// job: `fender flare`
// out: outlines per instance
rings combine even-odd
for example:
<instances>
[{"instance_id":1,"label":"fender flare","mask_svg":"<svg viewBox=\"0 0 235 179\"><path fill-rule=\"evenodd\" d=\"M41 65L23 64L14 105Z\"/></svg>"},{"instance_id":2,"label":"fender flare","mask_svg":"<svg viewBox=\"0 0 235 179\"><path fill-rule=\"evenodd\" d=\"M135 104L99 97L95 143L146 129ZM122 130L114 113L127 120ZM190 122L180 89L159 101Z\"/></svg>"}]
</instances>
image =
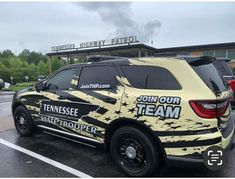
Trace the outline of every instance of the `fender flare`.
<instances>
[{"instance_id":1,"label":"fender flare","mask_svg":"<svg viewBox=\"0 0 235 179\"><path fill-rule=\"evenodd\" d=\"M107 126L105 130L104 141L105 149L108 150L109 150L109 147L110 141L114 132L114 131L123 126L127 126L127 125L140 127L141 128L147 132L153 139L155 139L157 144L164 159L166 159L166 155L165 150L158 136L155 135L153 130L148 126L146 125L142 122L138 121L134 119L128 118L119 118L115 120L114 120Z\"/></svg>"}]
</instances>

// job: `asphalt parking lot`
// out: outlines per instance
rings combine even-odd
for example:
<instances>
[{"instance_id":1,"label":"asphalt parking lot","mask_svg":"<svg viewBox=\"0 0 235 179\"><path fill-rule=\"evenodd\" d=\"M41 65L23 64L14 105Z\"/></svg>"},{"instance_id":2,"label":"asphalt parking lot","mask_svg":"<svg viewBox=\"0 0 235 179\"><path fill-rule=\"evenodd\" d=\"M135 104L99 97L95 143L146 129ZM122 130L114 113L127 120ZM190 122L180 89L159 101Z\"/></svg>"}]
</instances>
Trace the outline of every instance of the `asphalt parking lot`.
<instances>
[{"instance_id":1,"label":"asphalt parking lot","mask_svg":"<svg viewBox=\"0 0 235 179\"><path fill-rule=\"evenodd\" d=\"M97 148L91 147L56 137L48 134L42 133L35 134L34 136L25 138L18 135L14 128L10 107L12 94L4 94L0 93L0 159L1 163L0 168L0 177L77 177L126 177L116 166L109 155L110 154L105 152L102 148ZM161 170L155 177L235 177L235 149L228 151L228 156L229 160L226 168L222 171L215 171L217 172L210 171L203 167L199 168L188 168L172 166L168 166ZM235 140L233 142L235 145Z\"/></svg>"}]
</instances>

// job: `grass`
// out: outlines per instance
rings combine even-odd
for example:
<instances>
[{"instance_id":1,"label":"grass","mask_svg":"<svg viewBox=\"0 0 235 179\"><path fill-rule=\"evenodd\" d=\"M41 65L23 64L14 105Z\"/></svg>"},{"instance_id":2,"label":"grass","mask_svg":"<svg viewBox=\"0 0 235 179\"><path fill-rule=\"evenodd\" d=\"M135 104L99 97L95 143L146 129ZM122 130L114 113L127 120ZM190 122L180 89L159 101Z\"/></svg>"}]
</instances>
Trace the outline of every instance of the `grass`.
<instances>
[{"instance_id":1,"label":"grass","mask_svg":"<svg viewBox=\"0 0 235 179\"><path fill-rule=\"evenodd\" d=\"M14 85L12 85L8 88L4 88L1 90L6 91L17 91L21 90L30 86L34 86L35 82L30 82L28 83L17 83Z\"/></svg>"}]
</instances>

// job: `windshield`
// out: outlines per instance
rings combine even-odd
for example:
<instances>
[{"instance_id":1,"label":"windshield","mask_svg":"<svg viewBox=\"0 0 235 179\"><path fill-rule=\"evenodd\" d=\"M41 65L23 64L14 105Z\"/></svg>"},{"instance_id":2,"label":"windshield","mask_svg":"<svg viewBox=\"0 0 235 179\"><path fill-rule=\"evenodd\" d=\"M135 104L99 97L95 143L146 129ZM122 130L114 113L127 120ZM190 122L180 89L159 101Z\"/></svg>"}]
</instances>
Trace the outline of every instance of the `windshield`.
<instances>
[{"instance_id":1,"label":"windshield","mask_svg":"<svg viewBox=\"0 0 235 179\"><path fill-rule=\"evenodd\" d=\"M226 83L218 72L214 65L211 63L207 63L209 64L204 64L196 66L192 66L192 67L194 70L204 82L211 90L215 93L221 92L227 89L229 87L226 84Z\"/></svg>"}]
</instances>

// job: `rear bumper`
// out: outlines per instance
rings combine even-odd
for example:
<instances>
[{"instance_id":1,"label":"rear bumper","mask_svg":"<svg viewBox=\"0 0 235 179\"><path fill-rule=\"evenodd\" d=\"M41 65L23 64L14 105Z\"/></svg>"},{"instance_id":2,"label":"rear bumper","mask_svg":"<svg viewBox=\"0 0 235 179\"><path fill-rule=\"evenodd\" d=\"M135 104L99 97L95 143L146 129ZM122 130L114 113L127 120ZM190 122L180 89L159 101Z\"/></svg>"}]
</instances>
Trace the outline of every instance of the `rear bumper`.
<instances>
[{"instance_id":1,"label":"rear bumper","mask_svg":"<svg viewBox=\"0 0 235 179\"><path fill-rule=\"evenodd\" d=\"M235 120L233 119L231 119L229 123L227 128L224 130L222 130L222 141L221 143L223 148L227 150L230 148L231 148L231 147L233 140L235 128Z\"/></svg>"},{"instance_id":2,"label":"rear bumper","mask_svg":"<svg viewBox=\"0 0 235 179\"><path fill-rule=\"evenodd\" d=\"M173 156L168 156L165 163L166 163L167 166L179 166L185 168L204 167L203 160L202 158L197 158L199 159L185 157Z\"/></svg>"},{"instance_id":3,"label":"rear bumper","mask_svg":"<svg viewBox=\"0 0 235 179\"><path fill-rule=\"evenodd\" d=\"M203 152L201 153L193 154L189 155L177 156L170 155L172 156L166 156L166 165L173 166L180 166L188 168L197 167L204 167L203 160ZM232 148L232 144L234 135L234 126L235 120L233 119L231 119L230 128L228 128L220 134L222 139L220 143L221 144L215 144L221 146L226 151L230 150ZM208 147L205 147L205 151L206 149ZM226 139L225 137L226 135Z\"/></svg>"},{"instance_id":4,"label":"rear bumper","mask_svg":"<svg viewBox=\"0 0 235 179\"><path fill-rule=\"evenodd\" d=\"M187 156L167 156L166 161L166 165L171 166L180 166L186 168L200 167L204 167L204 165L202 155L204 154L201 154L193 157ZM233 136L229 144L225 149L224 147L225 151L231 150L230 149L232 148L231 144L232 146L232 142Z\"/></svg>"}]
</instances>

